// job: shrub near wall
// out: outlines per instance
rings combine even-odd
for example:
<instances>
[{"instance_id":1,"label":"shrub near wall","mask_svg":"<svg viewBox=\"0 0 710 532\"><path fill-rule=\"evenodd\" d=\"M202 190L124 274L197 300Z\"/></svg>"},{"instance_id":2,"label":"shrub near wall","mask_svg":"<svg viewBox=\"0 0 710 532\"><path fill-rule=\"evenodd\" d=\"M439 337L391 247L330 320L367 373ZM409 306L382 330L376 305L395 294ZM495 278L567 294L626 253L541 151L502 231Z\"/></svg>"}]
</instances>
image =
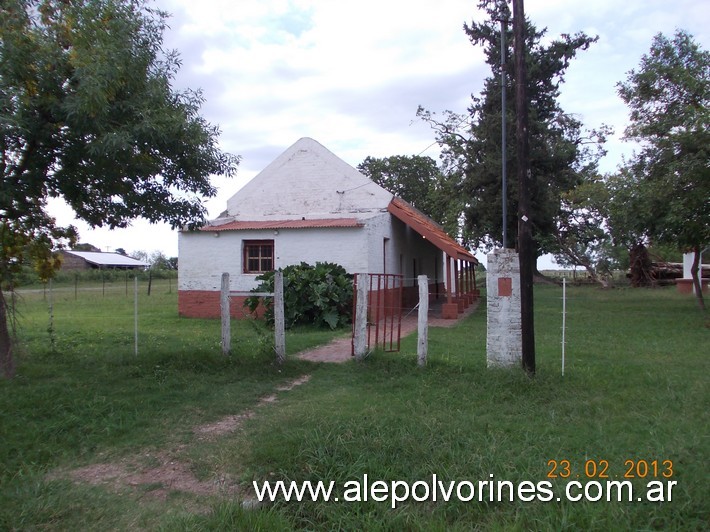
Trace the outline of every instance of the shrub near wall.
<instances>
[{"instance_id":1,"label":"shrub near wall","mask_svg":"<svg viewBox=\"0 0 710 532\"><path fill-rule=\"evenodd\" d=\"M314 324L318 326L327 326L332 329L352 323L353 277L339 264L318 262L313 266L303 262L301 264L288 266L283 269L284 281L284 308L286 328L298 324ZM246 299L245 304L252 312L256 312L260 301L266 309L264 316L269 323L273 322L273 299L254 296ZM274 292L274 272L269 272L256 278L262 283L252 292Z\"/></svg>"}]
</instances>

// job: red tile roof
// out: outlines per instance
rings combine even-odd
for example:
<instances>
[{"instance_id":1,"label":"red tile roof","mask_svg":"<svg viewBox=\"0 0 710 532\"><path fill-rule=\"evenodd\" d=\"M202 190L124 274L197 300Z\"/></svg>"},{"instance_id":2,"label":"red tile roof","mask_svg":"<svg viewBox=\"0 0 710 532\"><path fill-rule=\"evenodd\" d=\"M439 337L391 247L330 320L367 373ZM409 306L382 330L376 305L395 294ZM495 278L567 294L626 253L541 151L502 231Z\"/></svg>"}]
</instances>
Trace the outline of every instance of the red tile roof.
<instances>
[{"instance_id":1,"label":"red tile roof","mask_svg":"<svg viewBox=\"0 0 710 532\"><path fill-rule=\"evenodd\" d=\"M216 232L232 230L287 229L314 228L348 228L363 227L364 224L359 220L355 218L336 218L332 219L312 219L278 220L244 221L234 221L219 225L208 225L201 228L202 231Z\"/></svg>"},{"instance_id":2,"label":"red tile roof","mask_svg":"<svg viewBox=\"0 0 710 532\"><path fill-rule=\"evenodd\" d=\"M388 211L394 216L406 224L439 249L453 258L478 263L477 259L467 250L452 238L437 224L410 204L398 197L393 197L388 207Z\"/></svg>"}]
</instances>

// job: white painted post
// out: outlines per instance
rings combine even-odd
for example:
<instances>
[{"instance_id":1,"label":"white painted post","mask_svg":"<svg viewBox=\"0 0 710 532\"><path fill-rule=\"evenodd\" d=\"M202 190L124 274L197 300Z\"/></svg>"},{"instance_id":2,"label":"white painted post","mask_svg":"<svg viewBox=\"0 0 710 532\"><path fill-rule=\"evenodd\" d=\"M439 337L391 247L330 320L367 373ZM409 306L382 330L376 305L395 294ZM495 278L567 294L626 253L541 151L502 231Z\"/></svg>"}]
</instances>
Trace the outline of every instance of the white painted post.
<instances>
[{"instance_id":1,"label":"white painted post","mask_svg":"<svg viewBox=\"0 0 710 532\"><path fill-rule=\"evenodd\" d=\"M428 279L426 275L418 275L419 293L418 326L418 342L417 346L418 364L419 367L424 367L427 361L428 343L428 312L429 306Z\"/></svg>"},{"instance_id":2,"label":"white painted post","mask_svg":"<svg viewBox=\"0 0 710 532\"><path fill-rule=\"evenodd\" d=\"M54 329L54 325L53 302L53 283L51 277L48 282L49 284L49 324L50 334Z\"/></svg>"},{"instance_id":3,"label":"white painted post","mask_svg":"<svg viewBox=\"0 0 710 532\"><path fill-rule=\"evenodd\" d=\"M221 277L220 307L221 313L221 343L223 356L229 356L231 351L231 331L230 308L230 299L229 301L230 286L229 273L224 272Z\"/></svg>"},{"instance_id":4,"label":"white painted post","mask_svg":"<svg viewBox=\"0 0 710 532\"><path fill-rule=\"evenodd\" d=\"M54 326L54 320L53 297L53 283L51 277L49 280L49 325L48 329L51 348L54 351L56 347L56 342Z\"/></svg>"},{"instance_id":5,"label":"white painted post","mask_svg":"<svg viewBox=\"0 0 710 532\"><path fill-rule=\"evenodd\" d=\"M563 299L562 308L562 351L561 370L562 376L564 376L565 366L565 340L566 318L566 278L563 278L563 286L562 301Z\"/></svg>"},{"instance_id":6,"label":"white painted post","mask_svg":"<svg viewBox=\"0 0 710 532\"><path fill-rule=\"evenodd\" d=\"M367 321L369 282L369 274L357 274L357 299L355 320L354 329L354 352L356 360L360 361L367 355Z\"/></svg>"},{"instance_id":7,"label":"white painted post","mask_svg":"<svg viewBox=\"0 0 710 532\"><path fill-rule=\"evenodd\" d=\"M285 361L286 355L285 330L284 292L283 283L283 271L276 271L274 279L274 300L275 340L275 350L277 359L277 363L281 364Z\"/></svg>"},{"instance_id":8,"label":"white painted post","mask_svg":"<svg viewBox=\"0 0 710 532\"><path fill-rule=\"evenodd\" d=\"M137 274L134 278L134 353L137 358L138 355L138 281Z\"/></svg>"}]
</instances>

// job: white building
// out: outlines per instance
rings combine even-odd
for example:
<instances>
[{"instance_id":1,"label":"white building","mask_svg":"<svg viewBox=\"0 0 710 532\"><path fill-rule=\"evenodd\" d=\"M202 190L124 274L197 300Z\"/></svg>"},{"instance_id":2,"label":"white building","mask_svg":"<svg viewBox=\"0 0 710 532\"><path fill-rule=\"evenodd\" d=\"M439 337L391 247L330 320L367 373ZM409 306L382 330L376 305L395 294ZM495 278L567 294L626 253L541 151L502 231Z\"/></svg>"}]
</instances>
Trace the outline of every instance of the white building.
<instances>
[{"instance_id":1,"label":"white building","mask_svg":"<svg viewBox=\"0 0 710 532\"><path fill-rule=\"evenodd\" d=\"M224 213L196 231L183 230L179 236L179 314L193 317L219 317L219 295L222 272L230 273L231 291L247 291L257 287L256 277L263 272L299 263L333 262L341 265L350 273L402 274L404 281L404 305L408 304L416 292L416 276L426 274L429 278L432 297L448 298L448 313L455 317L457 307L469 297L462 288L457 291L453 279L465 279L460 284L472 292L474 256L452 239L436 224L404 201L395 197L312 139L303 137L278 157L231 198ZM233 296L233 314L240 316L241 301Z\"/></svg>"}]
</instances>

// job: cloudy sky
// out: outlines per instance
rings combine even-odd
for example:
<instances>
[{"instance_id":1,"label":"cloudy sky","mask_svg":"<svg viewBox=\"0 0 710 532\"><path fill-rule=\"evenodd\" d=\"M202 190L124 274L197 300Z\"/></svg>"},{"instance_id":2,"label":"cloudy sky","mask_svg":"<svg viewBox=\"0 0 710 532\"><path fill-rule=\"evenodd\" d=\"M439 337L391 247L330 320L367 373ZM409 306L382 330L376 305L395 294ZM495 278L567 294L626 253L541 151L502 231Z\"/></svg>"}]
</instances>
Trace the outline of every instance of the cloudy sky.
<instances>
[{"instance_id":1,"label":"cloudy sky","mask_svg":"<svg viewBox=\"0 0 710 532\"><path fill-rule=\"evenodd\" d=\"M354 167L367 156L418 155L439 156L432 130L415 116L419 104L433 112L448 110L464 113L472 94L478 94L488 73L482 50L472 47L462 29L463 23L483 19L473 0L362 0L355 2L320 0L155 0L155 4L172 15L165 38L166 47L179 50L183 64L175 88L202 88L206 101L201 112L208 121L220 126L222 150L242 156L238 176L230 180L214 176L220 194L206 203L211 218L226 208L226 200L284 150L301 137L311 136ZM710 1L706 0L525 0L526 14L538 28L547 27L549 37L580 31L599 36L599 41L572 62L562 88L561 105L566 112L579 115L588 128L609 124L617 131L607 146L609 153L602 163L602 171L613 171L632 147L620 141L628 114L614 87L650 48L652 37L660 31L670 37L677 28L688 30L705 49L710 49ZM136 222L129 229L117 231L93 230L78 222L82 241L107 249L160 251L169 256L177 256L177 234L165 226ZM72 216L56 202L51 206L60 223L72 223Z\"/></svg>"}]
</instances>

